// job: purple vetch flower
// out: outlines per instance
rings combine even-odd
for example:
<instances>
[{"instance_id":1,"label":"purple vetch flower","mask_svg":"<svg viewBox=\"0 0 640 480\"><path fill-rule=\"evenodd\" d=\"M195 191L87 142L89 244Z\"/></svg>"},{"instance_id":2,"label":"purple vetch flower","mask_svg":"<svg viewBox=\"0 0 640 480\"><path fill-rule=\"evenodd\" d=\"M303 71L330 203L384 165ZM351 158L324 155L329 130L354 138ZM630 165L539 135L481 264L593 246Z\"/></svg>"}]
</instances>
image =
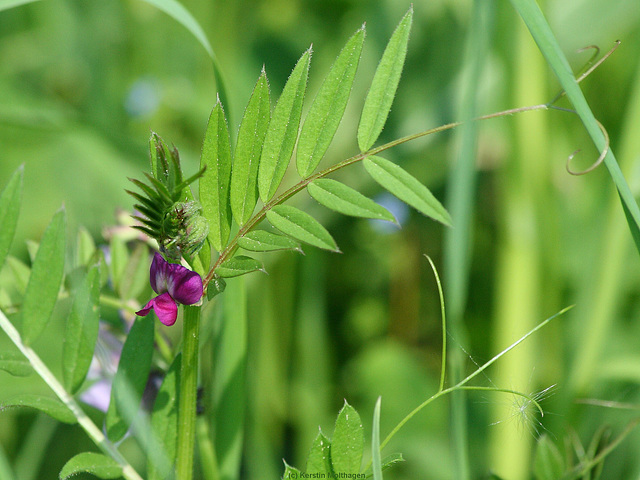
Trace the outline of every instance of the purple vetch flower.
<instances>
[{"instance_id":1,"label":"purple vetch flower","mask_svg":"<svg viewBox=\"0 0 640 480\"><path fill-rule=\"evenodd\" d=\"M135 313L140 316L146 316L153 309L161 322L165 325L170 326L176 322L178 304L192 305L198 302L203 294L203 284L200 275L178 264L168 263L160 254L156 252L150 268L150 283L153 290L160 295L151 299L144 308Z\"/></svg>"}]
</instances>

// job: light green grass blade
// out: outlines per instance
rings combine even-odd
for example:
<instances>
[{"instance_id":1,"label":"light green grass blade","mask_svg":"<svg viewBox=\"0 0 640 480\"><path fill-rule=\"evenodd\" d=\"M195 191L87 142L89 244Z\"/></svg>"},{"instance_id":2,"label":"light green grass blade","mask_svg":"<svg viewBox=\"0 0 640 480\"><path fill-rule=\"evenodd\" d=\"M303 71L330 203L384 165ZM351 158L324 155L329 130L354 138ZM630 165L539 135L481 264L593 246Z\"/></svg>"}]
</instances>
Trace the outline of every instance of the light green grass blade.
<instances>
[{"instance_id":1,"label":"light green grass blade","mask_svg":"<svg viewBox=\"0 0 640 480\"><path fill-rule=\"evenodd\" d=\"M373 480L383 480L380 441L380 424L381 402L381 397L378 397L374 409L372 428L372 442L371 446L372 450L372 466Z\"/></svg>"},{"instance_id":2,"label":"light green grass blade","mask_svg":"<svg viewBox=\"0 0 640 480\"><path fill-rule=\"evenodd\" d=\"M304 178L308 177L315 170L328 148L337 130L347 105L360 57L365 35L364 25L349 40L338 56L318 92L308 113L301 131L297 151L296 164L298 173Z\"/></svg>"},{"instance_id":3,"label":"light green grass blade","mask_svg":"<svg viewBox=\"0 0 640 480\"><path fill-rule=\"evenodd\" d=\"M10 249L16 230L18 219L21 200L24 167L20 167L13 175L2 192L0 199L0 224L3 228L0 228L0 268L2 267Z\"/></svg>"},{"instance_id":4,"label":"light green grass blade","mask_svg":"<svg viewBox=\"0 0 640 480\"><path fill-rule=\"evenodd\" d=\"M326 207L339 213L352 216L365 218L380 219L395 222L395 218L389 211L350 187L331 179L318 179L309 184L307 188L309 193L317 202Z\"/></svg>"},{"instance_id":5,"label":"light green grass blade","mask_svg":"<svg viewBox=\"0 0 640 480\"><path fill-rule=\"evenodd\" d=\"M358 146L362 152L369 150L378 138L383 129L390 111L400 79L404 64L412 22L413 8L411 7L397 26L388 43L375 73L370 89L366 97L357 133Z\"/></svg>"},{"instance_id":6,"label":"light green grass blade","mask_svg":"<svg viewBox=\"0 0 640 480\"><path fill-rule=\"evenodd\" d=\"M334 240L327 230L311 216L297 208L285 205L278 205L266 213L268 221L275 227L283 233L299 241L324 249L337 252L339 250Z\"/></svg>"},{"instance_id":7,"label":"light green grass blade","mask_svg":"<svg viewBox=\"0 0 640 480\"><path fill-rule=\"evenodd\" d=\"M91 452L83 452L71 458L63 467L59 475L60 480L64 480L83 472L89 473L101 479L117 479L122 477L123 469L116 461L102 454Z\"/></svg>"}]
</instances>

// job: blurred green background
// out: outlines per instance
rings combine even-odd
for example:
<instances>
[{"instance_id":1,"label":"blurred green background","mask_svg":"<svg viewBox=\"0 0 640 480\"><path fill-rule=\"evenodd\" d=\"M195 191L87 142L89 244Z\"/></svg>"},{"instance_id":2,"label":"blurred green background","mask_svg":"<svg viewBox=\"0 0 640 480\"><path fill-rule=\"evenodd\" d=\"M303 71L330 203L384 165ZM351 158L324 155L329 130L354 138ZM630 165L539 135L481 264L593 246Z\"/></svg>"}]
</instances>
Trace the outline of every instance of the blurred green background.
<instances>
[{"instance_id":1,"label":"blurred green background","mask_svg":"<svg viewBox=\"0 0 640 480\"><path fill-rule=\"evenodd\" d=\"M528 113L478 124L476 188L468 190L473 205L468 280L455 285L468 292L462 316L467 338L450 338L450 349L464 348L469 373L545 318L571 303L578 306L492 367L478 383L535 392L556 383L542 424L563 451L566 435L576 435L585 444L604 423L618 433L635 412L584 405L576 400L594 398L640 404L640 263L607 171L601 168L584 177L571 177L564 168L567 155L581 147L573 169L585 168L598 157L575 115L553 111ZM131 210L127 177L140 177L148 164L148 140L151 129L179 148L186 173L196 172L205 125L217 94L210 57L182 25L141 1L49 0L0 11L0 185L21 164L25 164L25 189L14 254L26 260L25 239L38 239L53 213L64 203L68 213L70 238L82 224L100 241L102 229L115 223L116 209ZM303 194L292 200L323 221L345 253L338 255L306 249L307 256L284 255L264 257L270 275L249 278L249 322L248 405L242 479L281 478L283 461L301 467L319 425L329 434L345 398L361 413L368 437L375 398L382 396L382 435L437 389L441 346L439 306L435 281L423 254L433 257L447 287L448 273L442 265L446 247L444 227L408 210L401 230L328 213ZM355 134L362 103L384 45L409 4L392 0L265 0L225 1L191 0L184 4L202 25L216 53L228 91L226 110L234 133L254 84L264 63L273 97L278 95L298 57L312 44L314 49L308 91L311 99L333 59L352 32L366 21L367 37L353 93L339 132L324 162L325 166L357 153ZM478 76L469 76L474 8L471 0L417 0L407 62L382 142L462 118L464 92L475 92L477 114L549 101L557 92L557 84L509 2L482 0L485 18L481 34L489 43ZM640 187L640 11L637 0L548 0L540 3L570 62L577 71L592 54L576 50L594 44L606 51L621 39L615 54L581 84L596 116L607 128L613 149L635 193ZM529 478L536 432L518 423L510 396L470 393L468 416L472 478L485 478L492 470L508 479ZM21 480L55 477L65 461L90 443L79 429L57 425L27 412L13 410L0 413L0 461L12 463ZM408 461L384 474L389 479L453 479L448 404L440 400L414 418L389 445L386 452L402 451ZM386 154L421 180L446 204L451 204L450 170L459 160L460 134L451 131L407 144ZM640 433L634 432L607 462L602 479L640 479ZM381 201L388 201L357 164L336 177ZM19 391L47 391L37 380L15 379L0 371L0 401ZM60 350L50 341L40 354L54 364Z\"/></svg>"}]
</instances>

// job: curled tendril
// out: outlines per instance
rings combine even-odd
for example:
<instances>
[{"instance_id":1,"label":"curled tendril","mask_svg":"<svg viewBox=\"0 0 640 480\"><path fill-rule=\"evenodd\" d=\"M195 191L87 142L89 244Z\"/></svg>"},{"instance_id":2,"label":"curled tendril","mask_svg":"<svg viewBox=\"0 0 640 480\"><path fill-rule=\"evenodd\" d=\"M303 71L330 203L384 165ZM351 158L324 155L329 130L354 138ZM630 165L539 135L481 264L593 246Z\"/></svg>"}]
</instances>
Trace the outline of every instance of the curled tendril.
<instances>
[{"instance_id":1,"label":"curled tendril","mask_svg":"<svg viewBox=\"0 0 640 480\"><path fill-rule=\"evenodd\" d=\"M586 169L581 171L575 171L570 168L570 164L572 160L575 156L580 150L579 149L575 151L567 158L566 165L566 169L569 174L576 176L584 175L596 169L604 160L609 150L610 146L610 141L608 133L602 123L596 120L597 123L603 133L605 140L605 146L603 150L596 161L592 165Z\"/></svg>"}]
</instances>

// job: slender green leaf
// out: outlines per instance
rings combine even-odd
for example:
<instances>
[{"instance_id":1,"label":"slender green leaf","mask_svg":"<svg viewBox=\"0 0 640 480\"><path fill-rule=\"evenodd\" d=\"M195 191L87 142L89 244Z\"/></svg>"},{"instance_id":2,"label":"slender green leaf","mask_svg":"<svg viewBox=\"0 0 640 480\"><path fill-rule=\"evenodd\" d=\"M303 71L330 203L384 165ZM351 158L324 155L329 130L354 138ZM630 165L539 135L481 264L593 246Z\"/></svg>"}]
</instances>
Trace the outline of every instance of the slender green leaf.
<instances>
[{"instance_id":1,"label":"slender green leaf","mask_svg":"<svg viewBox=\"0 0 640 480\"><path fill-rule=\"evenodd\" d=\"M6 260L7 265L12 275L13 279L13 285L19 293L24 294L30 278L31 270L28 265L27 265L18 259L10 255L9 255Z\"/></svg>"},{"instance_id":2,"label":"slender green leaf","mask_svg":"<svg viewBox=\"0 0 640 480\"><path fill-rule=\"evenodd\" d=\"M154 315L136 318L124 344L119 363L117 372L114 378L111 393L111 399L106 417L106 429L108 438L115 442L120 440L125 435L139 408L142 396L149 374L154 343Z\"/></svg>"},{"instance_id":3,"label":"slender green leaf","mask_svg":"<svg viewBox=\"0 0 640 480\"><path fill-rule=\"evenodd\" d=\"M0 0L0 11L8 10L8 9L31 3L38 1L39 0Z\"/></svg>"},{"instance_id":4,"label":"slender green leaf","mask_svg":"<svg viewBox=\"0 0 640 480\"><path fill-rule=\"evenodd\" d=\"M266 214L268 221L275 227L283 233L299 241L327 250L338 252L339 250L334 240L326 229L312 217L306 213L294 207L283 205L276 206Z\"/></svg>"},{"instance_id":5,"label":"slender green leaf","mask_svg":"<svg viewBox=\"0 0 640 480\"><path fill-rule=\"evenodd\" d=\"M15 407L27 407L34 408L61 422L69 424L73 424L78 421L72 411L58 399L35 394L21 394L11 398L0 405L0 411L5 409Z\"/></svg>"},{"instance_id":6,"label":"slender green leaf","mask_svg":"<svg viewBox=\"0 0 640 480\"><path fill-rule=\"evenodd\" d=\"M380 423L381 401L381 397L378 397L374 409L372 428L372 442L371 446L372 450L372 471L374 480L383 480L382 471L382 467L380 447Z\"/></svg>"},{"instance_id":7,"label":"slender green leaf","mask_svg":"<svg viewBox=\"0 0 640 480\"><path fill-rule=\"evenodd\" d=\"M257 181L261 152L270 118L270 109L269 88L266 73L263 69L254 89L239 128L231 178L231 209L236 222L242 226L251 216L258 200L258 190Z\"/></svg>"},{"instance_id":8,"label":"slender green leaf","mask_svg":"<svg viewBox=\"0 0 640 480\"><path fill-rule=\"evenodd\" d=\"M362 423L358 412L351 406L347 402L337 416L334 432L331 443L331 460L334 472L337 473L356 474L360 472L364 445L364 433Z\"/></svg>"},{"instance_id":9,"label":"slender green leaf","mask_svg":"<svg viewBox=\"0 0 640 480\"><path fill-rule=\"evenodd\" d=\"M20 167L12 176L5 188L0 196L0 224L3 228L0 228L0 268L2 267L10 249L16 230L18 219L22 192L24 167Z\"/></svg>"},{"instance_id":10,"label":"slender green leaf","mask_svg":"<svg viewBox=\"0 0 640 480\"><path fill-rule=\"evenodd\" d=\"M58 295L62 281L64 271L65 251L65 233L66 226L65 213L62 208L55 214L43 235L42 240L35 259L25 294L22 313L22 335L24 343L29 345L40 335L45 328L52 314Z\"/></svg>"},{"instance_id":11,"label":"slender green leaf","mask_svg":"<svg viewBox=\"0 0 640 480\"><path fill-rule=\"evenodd\" d=\"M238 241L238 245L242 248L246 250L258 252L266 252L284 250L294 250L302 253L302 250L297 242L288 237L276 234L263 230L254 230L239 238Z\"/></svg>"},{"instance_id":12,"label":"slender green leaf","mask_svg":"<svg viewBox=\"0 0 640 480\"><path fill-rule=\"evenodd\" d=\"M534 459L534 473L537 480L555 480L561 477L564 471L564 463L560 452L549 436L545 434L538 441Z\"/></svg>"},{"instance_id":13,"label":"slender green leaf","mask_svg":"<svg viewBox=\"0 0 640 480\"><path fill-rule=\"evenodd\" d=\"M302 472L296 468L289 465L288 465L285 460L285 471L282 478L284 480L297 480L303 478L302 476Z\"/></svg>"},{"instance_id":14,"label":"slender green leaf","mask_svg":"<svg viewBox=\"0 0 640 480\"><path fill-rule=\"evenodd\" d=\"M14 376L27 376L33 373L33 369L28 361L22 356L9 353L0 353L0 369Z\"/></svg>"},{"instance_id":15,"label":"slender green leaf","mask_svg":"<svg viewBox=\"0 0 640 480\"><path fill-rule=\"evenodd\" d=\"M363 162L366 169L373 179L383 187L398 198L425 215L430 217L442 223L447 226L451 226L451 219L449 214L439 201L434 197L432 193L413 176L397 165L385 159L378 157L366 157Z\"/></svg>"},{"instance_id":16,"label":"slender green leaf","mask_svg":"<svg viewBox=\"0 0 640 480\"><path fill-rule=\"evenodd\" d=\"M151 432L154 437L155 444L149 451L147 480L166 480L175 461L177 446L179 377L181 362L181 354L178 354L169 368L156 397L151 414Z\"/></svg>"},{"instance_id":17,"label":"slender green leaf","mask_svg":"<svg viewBox=\"0 0 640 480\"><path fill-rule=\"evenodd\" d=\"M413 14L412 6L402 19L388 42L380 62L377 68L370 88L365 101L358 129L357 139L360 150L364 152L371 148L379 136L383 129L390 111L400 79L406 55Z\"/></svg>"},{"instance_id":18,"label":"slender green leaf","mask_svg":"<svg viewBox=\"0 0 640 480\"><path fill-rule=\"evenodd\" d=\"M129 252L125 242L120 236L114 235L111 240L109 249L110 257L109 267L114 290L117 292L121 292L120 283L125 271L127 265L129 261Z\"/></svg>"},{"instance_id":19,"label":"slender green leaf","mask_svg":"<svg viewBox=\"0 0 640 480\"><path fill-rule=\"evenodd\" d=\"M316 474L321 476L316 478L331 478L332 472L330 459L331 443L329 439L320 431L316 437L309 452L305 470L305 474L311 475Z\"/></svg>"},{"instance_id":20,"label":"slender green leaf","mask_svg":"<svg viewBox=\"0 0 640 480\"><path fill-rule=\"evenodd\" d=\"M310 195L319 203L330 209L343 214L359 217L385 220L395 222L395 218L389 211L350 187L331 179L317 179L309 184L307 188Z\"/></svg>"},{"instance_id":21,"label":"slender green leaf","mask_svg":"<svg viewBox=\"0 0 640 480\"><path fill-rule=\"evenodd\" d=\"M86 228L80 226L78 230L77 244L76 257L77 265L85 266L89 265L94 257L96 246L93 238Z\"/></svg>"},{"instance_id":22,"label":"slender green leaf","mask_svg":"<svg viewBox=\"0 0 640 480\"><path fill-rule=\"evenodd\" d=\"M302 55L287 82L274 110L265 139L261 157L258 178L259 193L262 201L266 202L272 198L283 179L297 139L303 103L307 82L311 53L311 48Z\"/></svg>"},{"instance_id":23,"label":"slender green leaf","mask_svg":"<svg viewBox=\"0 0 640 480\"><path fill-rule=\"evenodd\" d=\"M128 257L119 281L118 291L120 298L127 300L137 298L139 294L143 292L149 281L149 254L149 250L146 244L139 243Z\"/></svg>"},{"instance_id":24,"label":"slender green leaf","mask_svg":"<svg viewBox=\"0 0 640 480\"><path fill-rule=\"evenodd\" d=\"M72 457L63 467L59 474L59 480L65 480L83 472L89 473L99 478L107 480L121 478L123 474L123 468L113 459L102 454L91 452L84 452Z\"/></svg>"},{"instance_id":25,"label":"slender green leaf","mask_svg":"<svg viewBox=\"0 0 640 480\"><path fill-rule=\"evenodd\" d=\"M228 126L222 105L219 99L211 112L202 148L200 168L207 168L199 181L199 198L203 208L203 213L209 224L209 238L213 246L217 251L221 251L228 241L231 224L230 189L231 175L231 153Z\"/></svg>"},{"instance_id":26,"label":"slender green leaf","mask_svg":"<svg viewBox=\"0 0 640 480\"><path fill-rule=\"evenodd\" d=\"M350 94L360 57L365 35L364 25L351 37L337 58L320 88L308 113L301 131L297 149L296 165L298 173L303 177L308 177L315 170L328 148L337 130L345 110Z\"/></svg>"},{"instance_id":27,"label":"slender green leaf","mask_svg":"<svg viewBox=\"0 0 640 480\"><path fill-rule=\"evenodd\" d=\"M265 271L262 263L248 256L238 255L224 262L216 268L215 273L220 277L227 278L234 277L257 271Z\"/></svg>"}]
</instances>

